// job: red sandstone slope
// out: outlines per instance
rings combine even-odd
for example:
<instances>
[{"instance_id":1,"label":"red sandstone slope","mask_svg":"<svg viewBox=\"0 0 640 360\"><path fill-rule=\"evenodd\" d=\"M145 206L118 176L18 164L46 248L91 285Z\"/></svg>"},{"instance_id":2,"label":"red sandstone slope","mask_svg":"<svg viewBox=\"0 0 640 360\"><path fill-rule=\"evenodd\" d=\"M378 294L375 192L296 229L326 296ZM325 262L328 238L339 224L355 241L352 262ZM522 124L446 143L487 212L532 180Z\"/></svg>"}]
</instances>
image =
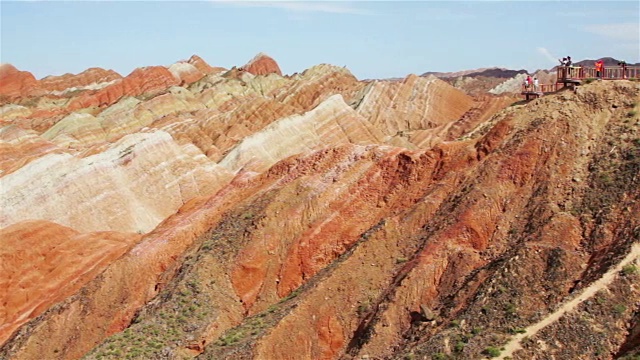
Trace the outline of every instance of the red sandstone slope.
<instances>
[{"instance_id":1,"label":"red sandstone slope","mask_svg":"<svg viewBox=\"0 0 640 360\"><path fill-rule=\"evenodd\" d=\"M0 67L0 95L12 99L29 96L33 95L39 91L36 78L29 71L21 71L9 64L2 64Z\"/></svg>"},{"instance_id":2,"label":"red sandstone slope","mask_svg":"<svg viewBox=\"0 0 640 360\"><path fill-rule=\"evenodd\" d=\"M264 75L272 73L282 75L281 71L278 65L274 59L263 53L259 53L252 59L246 64L241 68L255 75Z\"/></svg>"},{"instance_id":3,"label":"red sandstone slope","mask_svg":"<svg viewBox=\"0 0 640 360\"><path fill-rule=\"evenodd\" d=\"M107 106L113 104L124 96L135 96L150 92L163 90L170 86L179 84L180 81L174 77L168 69L162 66L151 66L153 67L140 68L135 70L120 81L106 87L93 94L85 94L74 100L69 104L69 109L73 111L79 109L94 106Z\"/></svg>"},{"instance_id":4,"label":"red sandstone slope","mask_svg":"<svg viewBox=\"0 0 640 360\"><path fill-rule=\"evenodd\" d=\"M39 86L43 89L49 92L63 92L68 89L80 90L87 89L98 89L123 77L113 70L107 70L100 68L90 68L78 74L66 74L59 76L49 76L39 80Z\"/></svg>"},{"instance_id":5,"label":"red sandstone slope","mask_svg":"<svg viewBox=\"0 0 640 360\"><path fill-rule=\"evenodd\" d=\"M0 94L14 98L37 95L42 95L49 93L57 95L80 90L99 90L124 78L116 72L99 68L90 68L78 74L66 74L58 76L49 76L37 81L32 74L26 71L20 71L10 64L3 64L0 70ZM198 80L204 76L225 69L218 67L212 67L197 55L193 55L189 60L179 62L173 65L184 65L182 71L177 70L177 78L189 84ZM139 77L160 77L157 67L154 72L142 72L146 69L136 69L130 76L134 78ZM130 93L126 95L134 96L139 95L135 84L136 80L130 80L123 87L132 89ZM155 85L144 85L141 90L148 91ZM192 69L183 69L190 66Z\"/></svg>"},{"instance_id":6,"label":"red sandstone slope","mask_svg":"<svg viewBox=\"0 0 640 360\"><path fill-rule=\"evenodd\" d=\"M0 342L4 342L14 330L31 318L36 317L54 304L70 296L101 272L112 262L127 251L141 236L134 234L104 233L81 234L72 229L44 221L32 221L19 223L0 230L0 270L3 275L0 279L0 305Z\"/></svg>"}]
</instances>

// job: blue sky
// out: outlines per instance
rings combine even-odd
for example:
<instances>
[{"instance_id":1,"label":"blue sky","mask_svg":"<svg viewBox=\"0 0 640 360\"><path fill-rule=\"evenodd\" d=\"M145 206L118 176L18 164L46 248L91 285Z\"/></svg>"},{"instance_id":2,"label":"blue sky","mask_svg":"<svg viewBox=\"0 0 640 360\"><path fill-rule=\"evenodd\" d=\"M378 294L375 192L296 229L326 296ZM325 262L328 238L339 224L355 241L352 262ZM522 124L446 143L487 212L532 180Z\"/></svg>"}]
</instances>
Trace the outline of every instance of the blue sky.
<instances>
[{"instance_id":1,"label":"blue sky","mask_svg":"<svg viewBox=\"0 0 640 360\"><path fill-rule=\"evenodd\" d=\"M454 71L494 66L531 70L554 67L557 58L569 55L575 60L611 56L631 63L640 61L640 1L634 1L385 1L335 1L323 2L293 1L287 2L265 1L11 1L0 0L1 34L0 61L32 72L38 78L66 73L78 73L89 67L103 67L127 75L137 67L151 65L169 65L197 53L211 65L227 67L244 64L260 51L272 56L286 74L302 71L321 62L347 67L359 79L398 77L430 71Z\"/></svg>"}]
</instances>

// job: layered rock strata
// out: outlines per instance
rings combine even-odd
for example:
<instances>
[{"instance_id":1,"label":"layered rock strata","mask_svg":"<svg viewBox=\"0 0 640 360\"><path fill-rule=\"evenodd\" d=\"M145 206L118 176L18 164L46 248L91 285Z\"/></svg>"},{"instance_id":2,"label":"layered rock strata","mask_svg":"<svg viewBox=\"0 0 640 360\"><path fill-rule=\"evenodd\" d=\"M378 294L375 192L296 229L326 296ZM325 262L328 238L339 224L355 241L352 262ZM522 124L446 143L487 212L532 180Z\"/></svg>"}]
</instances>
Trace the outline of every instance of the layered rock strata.
<instances>
[{"instance_id":1,"label":"layered rock strata","mask_svg":"<svg viewBox=\"0 0 640 360\"><path fill-rule=\"evenodd\" d=\"M242 68L219 72L196 56L168 67L145 67L100 89L87 89L60 99L40 97L34 102L19 101L0 108L1 141L0 226L12 245L6 256L23 251L30 266L0 276L0 283L19 292L1 309L10 326L4 329L0 356L11 358L148 357L226 357L232 352L259 358L334 358L372 354L398 355L393 349L404 346L402 334L414 330L410 314L427 305L441 316L442 294L448 294L459 279L490 263L504 246L484 224L501 226L514 220L501 218L498 209L477 216L477 206L490 205L477 192L460 204L452 200L470 184L510 184L511 178L496 179L486 157L514 163L513 177L531 179L517 173L531 171L522 161L534 157L526 151L507 161L495 154L515 146L514 134L528 129L528 118L512 111L491 120L491 116L512 102L510 98L472 97L435 78L410 76L402 81L358 81L347 69L324 64L290 76L280 76L279 69L261 55ZM75 268L56 257L39 264L37 255L59 251L70 254L64 261L84 257ZM47 287L44 272L60 273L72 285ZM509 201L517 191L505 185L503 194L495 188L497 202ZM27 251L17 247L30 233L28 228L38 229ZM23 288L17 277L38 279ZM82 252L76 245L83 240L93 243ZM45 241L47 234L60 234L60 240ZM145 347L135 346L134 339L145 337ZM444 214L457 214L456 221L444 219Z\"/></svg>"}]
</instances>

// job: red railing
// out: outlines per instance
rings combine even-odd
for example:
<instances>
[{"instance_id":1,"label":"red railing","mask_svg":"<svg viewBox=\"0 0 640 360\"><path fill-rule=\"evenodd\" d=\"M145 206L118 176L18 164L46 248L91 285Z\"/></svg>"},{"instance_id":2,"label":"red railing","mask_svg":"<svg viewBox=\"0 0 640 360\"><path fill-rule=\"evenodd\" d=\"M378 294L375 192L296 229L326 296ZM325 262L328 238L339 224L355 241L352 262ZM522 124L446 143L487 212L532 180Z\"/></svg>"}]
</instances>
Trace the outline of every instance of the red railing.
<instances>
[{"instance_id":1,"label":"red railing","mask_svg":"<svg viewBox=\"0 0 640 360\"><path fill-rule=\"evenodd\" d=\"M598 74L595 67L558 67L557 72L558 82L561 82L569 80L580 80L590 78L601 78L605 80L624 79L636 79L640 78L640 67L636 66L613 66L607 67L605 66L601 74Z\"/></svg>"}]
</instances>

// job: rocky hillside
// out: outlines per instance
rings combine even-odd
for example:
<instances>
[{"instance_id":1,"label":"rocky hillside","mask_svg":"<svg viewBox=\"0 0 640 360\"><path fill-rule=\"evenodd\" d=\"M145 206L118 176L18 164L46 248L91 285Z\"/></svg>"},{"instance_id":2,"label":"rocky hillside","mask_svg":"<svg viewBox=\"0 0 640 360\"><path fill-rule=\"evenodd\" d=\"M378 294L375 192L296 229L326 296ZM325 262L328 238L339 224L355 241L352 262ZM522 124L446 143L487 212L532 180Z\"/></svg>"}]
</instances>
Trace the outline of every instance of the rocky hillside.
<instances>
[{"instance_id":1,"label":"rocky hillside","mask_svg":"<svg viewBox=\"0 0 640 360\"><path fill-rule=\"evenodd\" d=\"M409 76L401 81L360 81L343 68L325 64L285 77L272 59L262 53L243 67L216 70L197 57L168 66L149 67L95 85L72 75L55 87L12 67L8 72L18 84L1 82L0 93L6 94L0 113L1 163L0 278L0 359L179 359L190 358L215 359L474 359L497 356L526 359L541 355L558 358L611 359L639 353L640 195L639 82L597 82L520 105L510 96L471 96L434 77Z\"/></svg>"}]
</instances>

